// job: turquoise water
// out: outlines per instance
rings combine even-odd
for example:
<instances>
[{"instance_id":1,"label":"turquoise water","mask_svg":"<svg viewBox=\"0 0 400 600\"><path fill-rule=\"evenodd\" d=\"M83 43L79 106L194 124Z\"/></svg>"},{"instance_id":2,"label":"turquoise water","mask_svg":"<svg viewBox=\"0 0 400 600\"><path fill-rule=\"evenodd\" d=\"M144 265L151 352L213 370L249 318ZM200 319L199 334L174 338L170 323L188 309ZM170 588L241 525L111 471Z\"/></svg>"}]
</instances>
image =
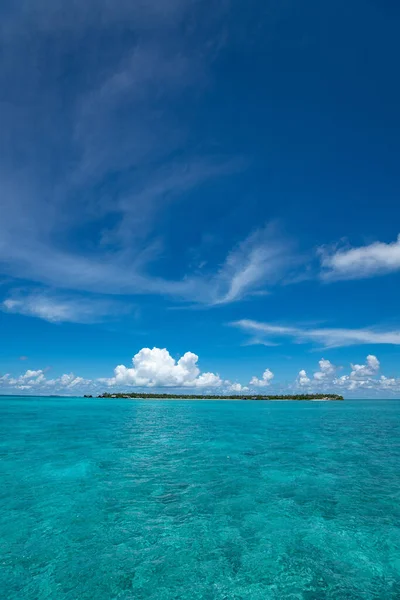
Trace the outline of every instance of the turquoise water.
<instances>
[{"instance_id":1,"label":"turquoise water","mask_svg":"<svg viewBox=\"0 0 400 600\"><path fill-rule=\"evenodd\" d=\"M0 398L0 596L2 600L129 600L245 600L292 599L321 600L400 599L400 401L347 401L343 403L152 401Z\"/></svg>"}]
</instances>

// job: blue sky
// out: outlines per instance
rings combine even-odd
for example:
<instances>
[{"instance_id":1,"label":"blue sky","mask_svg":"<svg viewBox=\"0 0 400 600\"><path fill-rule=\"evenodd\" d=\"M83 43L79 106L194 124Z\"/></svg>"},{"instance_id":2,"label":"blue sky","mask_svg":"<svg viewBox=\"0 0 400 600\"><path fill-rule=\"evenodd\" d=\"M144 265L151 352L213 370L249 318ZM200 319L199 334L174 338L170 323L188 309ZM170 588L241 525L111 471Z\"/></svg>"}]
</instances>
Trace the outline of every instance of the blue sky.
<instances>
[{"instance_id":1,"label":"blue sky","mask_svg":"<svg viewBox=\"0 0 400 600\"><path fill-rule=\"evenodd\" d=\"M400 254L399 87L398 72L400 8L395 1L297 2L154 0L140 2L100 0L66 4L57 0L37 0L20 3L3 2L0 11L0 103L0 335L0 378L3 393L70 393L109 388L231 390L328 390L356 396L400 396Z\"/></svg>"}]
</instances>

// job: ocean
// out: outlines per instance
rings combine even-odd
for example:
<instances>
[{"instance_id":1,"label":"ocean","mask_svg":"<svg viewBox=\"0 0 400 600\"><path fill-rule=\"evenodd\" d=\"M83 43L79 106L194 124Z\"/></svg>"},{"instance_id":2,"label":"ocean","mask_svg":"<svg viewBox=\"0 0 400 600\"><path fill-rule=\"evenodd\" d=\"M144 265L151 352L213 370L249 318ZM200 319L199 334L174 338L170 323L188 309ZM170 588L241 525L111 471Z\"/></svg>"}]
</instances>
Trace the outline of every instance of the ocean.
<instances>
[{"instance_id":1,"label":"ocean","mask_svg":"<svg viewBox=\"0 0 400 600\"><path fill-rule=\"evenodd\" d=\"M0 401L0 600L355 600L400 600L400 401L285 402L173 401L2 397Z\"/></svg>"}]
</instances>

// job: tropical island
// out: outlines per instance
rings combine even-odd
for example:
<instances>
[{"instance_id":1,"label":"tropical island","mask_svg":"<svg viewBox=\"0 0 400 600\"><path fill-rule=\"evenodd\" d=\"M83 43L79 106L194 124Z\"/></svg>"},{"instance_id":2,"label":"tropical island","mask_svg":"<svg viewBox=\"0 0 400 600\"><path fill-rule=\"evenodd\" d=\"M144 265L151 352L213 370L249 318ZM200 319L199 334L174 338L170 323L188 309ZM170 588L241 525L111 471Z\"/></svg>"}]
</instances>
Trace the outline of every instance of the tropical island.
<instances>
[{"instance_id":1,"label":"tropical island","mask_svg":"<svg viewBox=\"0 0 400 600\"><path fill-rule=\"evenodd\" d=\"M99 398L112 398L141 399L177 399L200 400L270 400L268 401L281 400L312 401L318 400L343 401L343 396L335 394L306 394L284 395L206 395L155 393L143 393L139 392L129 393L104 393L97 396ZM84 397L91 397L89 394Z\"/></svg>"}]
</instances>

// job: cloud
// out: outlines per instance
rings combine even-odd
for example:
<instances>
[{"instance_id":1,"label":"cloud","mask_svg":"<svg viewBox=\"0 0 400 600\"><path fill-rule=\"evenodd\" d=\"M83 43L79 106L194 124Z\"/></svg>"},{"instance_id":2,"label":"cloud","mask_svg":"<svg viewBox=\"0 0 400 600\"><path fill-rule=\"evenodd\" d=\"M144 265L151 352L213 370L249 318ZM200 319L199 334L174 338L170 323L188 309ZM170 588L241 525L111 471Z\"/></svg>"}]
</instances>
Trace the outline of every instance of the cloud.
<instances>
[{"instance_id":1,"label":"cloud","mask_svg":"<svg viewBox=\"0 0 400 600\"><path fill-rule=\"evenodd\" d=\"M354 379L363 379L369 376L374 376L378 372L380 367L380 363L376 356L372 355L368 355L366 359L366 364L362 365L356 364L352 365L352 371L350 377Z\"/></svg>"},{"instance_id":2,"label":"cloud","mask_svg":"<svg viewBox=\"0 0 400 600\"><path fill-rule=\"evenodd\" d=\"M28 370L17 377L11 377L8 373L0 378L0 382L6 387L24 391L32 391L37 393L46 394L56 391L67 391L76 388L82 388L91 384L91 381L80 377L76 377L73 373L65 374L60 377L53 379L47 379L44 370Z\"/></svg>"},{"instance_id":3,"label":"cloud","mask_svg":"<svg viewBox=\"0 0 400 600\"><path fill-rule=\"evenodd\" d=\"M44 370L28 370L17 378L10 377L6 377L6 381L8 385L17 386L17 387L23 385L25 389L29 389L31 387L43 384L45 380Z\"/></svg>"},{"instance_id":4,"label":"cloud","mask_svg":"<svg viewBox=\"0 0 400 600\"><path fill-rule=\"evenodd\" d=\"M198 115L199 99L212 81L212 66L226 32L226 3L221 3L207 12L201 3L172 0L168 2L90 1L63 6L59 1L39 0L33 3L14 4L0 22L3 45L0 84L4 92L0 123L0 180L2 192L2 217L0 225L0 270L15 278L24 279L55 288L109 294L157 294L206 304L235 301L262 283L269 258L261 256L265 245L258 233L243 249L233 251L217 276L221 264L213 264L213 271L203 279L184 270L173 280L154 275L154 260L169 253L166 241L169 229L160 226L165 211L177 200L190 201L190 192L220 177L243 171L242 157L218 154L214 132L207 134L207 128L192 129ZM9 308L43 313L58 321L61 307L24 307L21 300L12 298Z\"/></svg>"},{"instance_id":5,"label":"cloud","mask_svg":"<svg viewBox=\"0 0 400 600\"><path fill-rule=\"evenodd\" d=\"M213 388L222 386L223 382L219 375L209 372L201 373L198 364L198 356L191 352L187 352L177 361L171 356L167 349L154 348L142 348L132 359L132 368L121 365L117 366L114 371L114 377L104 381L111 386L125 386L159 388L165 387L186 388Z\"/></svg>"},{"instance_id":6,"label":"cloud","mask_svg":"<svg viewBox=\"0 0 400 600\"><path fill-rule=\"evenodd\" d=\"M298 386L303 387L319 389L320 388L329 389L332 387L337 367L328 360L323 358L318 363L319 367L319 371L314 371L312 379L308 376L306 370L303 369L299 371L296 382Z\"/></svg>"},{"instance_id":7,"label":"cloud","mask_svg":"<svg viewBox=\"0 0 400 600\"><path fill-rule=\"evenodd\" d=\"M42 283L60 288L66 287L82 291L115 295L140 294L159 294L179 299L183 301L212 306L226 304L241 300L247 296L259 293L266 287L276 285L285 275L295 262L290 241L279 234L274 225L267 225L252 233L232 251L228 255L222 265L217 271L196 275L188 275L180 280L170 280L144 274L142 260L146 263L147 257L137 253L133 263L126 263L126 257L111 254L104 260L93 257L76 257L64 253L31 247L25 256L20 256L20 264L27 266L18 273L27 278L33 278ZM73 320L80 319L84 322L97 312L99 316L112 310L111 302L81 300L43 293L41 294L29 294L24 298L8 298L2 307L14 312L45 317L49 320ZM44 254L40 261L36 261L37 253ZM19 245L13 254L21 252ZM151 246L145 253L151 253Z\"/></svg>"},{"instance_id":8,"label":"cloud","mask_svg":"<svg viewBox=\"0 0 400 600\"><path fill-rule=\"evenodd\" d=\"M76 376L72 373L68 374L65 374L58 378L52 379L46 381L46 385L57 388L65 388L70 390L74 388L78 388L83 386L92 385L93 383L92 381Z\"/></svg>"},{"instance_id":9,"label":"cloud","mask_svg":"<svg viewBox=\"0 0 400 600\"><path fill-rule=\"evenodd\" d=\"M120 65L94 89L82 98L76 118L75 136L82 153L81 163L75 177L82 179L103 177L105 171L123 171L132 167L141 168L146 167L150 161L155 164L185 144L188 134L184 119L179 119L175 106L183 97L190 98L191 94L204 88L206 78L203 57L193 52L180 37L175 45L169 40L162 40L148 36L122 58Z\"/></svg>"},{"instance_id":10,"label":"cloud","mask_svg":"<svg viewBox=\"0 0 400 600\"><path fill-rule=\"evenodd\" d=\"M298 327L279 325L243 319L230 324L252 336L253 343L269 343L272 337L275 343L286 338L291 338L297 343L314 343L329 348L368 344L383 344L400 345L400 330L386 330L375 328L349 329L341 328L311 328L307 329Z\"/></svg>"},{"instance_id":11,"label":"cloud","mask_svg":"<svg viewBox=\"0 0 400 600\"><path fill-rule=\"evenodd\" d=\"M24 380L34 378L42 378L44 374L43 370L27 370L23 376L22 374L21 378Z\"/></svg>"},{"instance_id":12,"label":"cloud","mask_svg":"<svg viewBox=\"0 0 400 600\"><path fill-rule=\"evenodd\" d=\"M241 384L237 382L235 383L231 383L228 387L226 391L229 393L241 394L249 390L249 388L248 386L244 386Z\"/></svg>"},{"instance_id":13,"label":"cloud","mask_svg":"<svg viewBox=\"0 0 400 600\"><path fill-rule=\"evenodd\" d=\"M300 369L298 376L297 381L300 386L309 386L311 382L310 378L307 376L307 372L303 369L301 371Z\"/></svg>"},{"instance_id":14,"label":"cloud","mask_svg":"<svg viewBox=\"0 0 400 600\"><path fill-rule=\"evenodd\" d=\"M389 378L383 375L382 374L379 380L379 384L380 388L384 390L387 389L396 392L396 391L400 391L400 379L398 379L391 377Z\"/></svg>"},{"instance_id":15,"label":"cloud","mask_svg":"<svg viewBox=\"0 0 400 600\"><path fill-rule=\"evenodd\" d=\"M14 3L0 23L4 41L0 79L4 100L0 117L0 181L2 193L2 218L0 224L0 272L55 289L113 295L158 295L204 306L225 305L268 290L288 275L295 262L292 244L271 225L262 225L241 234L199 275L185 261L184 235L181 248L178 234L170 244L171 229L181 220L172 213L178 203L193 202L193 192L223 177L239 175L249 162L245 157L221 153L215 131L201 125L209 113L214 62L230 34L229 3L207 4L180 0L138 2L98 0L64 5L59 1L38 0L33 3ZM65 307L66 299L52 298L26 300L11 297L3 308L56 321L90 320L91 309L81 306ZM207 217L214 208L214 195L205 192L201 204ZM165 268L179 253L182 263L180 270L169 277Z\"/></svg>"},{"instance_id":16,"label":"cloud","mask_svg":"<svg viewBox=\"0 0 400 600\"><path fill-rule=\"evenodd\" d=\"M66 373L58 377L48 379L46 375L47 369L30 369L15 377L8 373L0 376L1 389L7 392L25 392L31 394L54 394L77 395L85 393L98 393L104 391L104 386L112 387L121 392L130 387L155 390L170 389L181 390L185 394L191 389L200 393L208 394L217 389L220 395L256 393L256 388L268 387L275 375L269 369L265 370L261 378L253 377L248 385L223 379L218 374L211 372L200 372L197 355L188 351L176 361L166 349L154 348L143 348L132 358L132 368L121 365L116 367L112 378L87 379L72 373ZM303 389L305 393L334 393L358 397L396 397L400 392L400 377L388 376L380 373L380 362L375 355L368 355L364 363L351 363L349 371L339 377L336 372L344 367L337 367L325 359L321 359L318 364L319 369L310 377L304 368L299 371L294 383L288 385L286 391L278 386L279 393L286 393L294 387Z\"/></svg>"},{"instance_id":17,"label":"cloud","mask_svg":"<svg viewBox=\"0 0 400 600\"><path fill-rule=\"evenodd\" d=\"M349 375L345 375L335 379L332 384L347 388L350 391L360 388L375 388L384 387L383 382L388 380L384 377L380 379L376 379L380 368L380 363L376 356L372 355L368 355L365 364L351 364L352 369Z\"/></svg>"},{"instance_id":18,"label":"cloud","mask_svg":"<svg viewBox=\"0 0 400 600\"><path fill-rule=\"evenodd\" d=\"M254 375L250 381L249 385L255 387L268 387L274 377L274 376L273 372L269 369L267 368L264 372L261 379L259 379L255 376Z\"/></svg>"},{"instance_id":19,"label":"cloud","mask_svg":"<svg viewBox=\"0 0 400 600\"><path fill-rule=\"evenodd\" d=\"M300 372L296 380L296 386L305 388L308 393L319 392L346 394L378 396L386 393L397 394L400 392L400 379L383 375L379 376L380 366L380 362L375 355L368 355L364 364L350 364L350 373L339 376L335 375L338 369L328 361L322 359L319 361L320 371L316 371L312 379L307 376L307 372L303 368Z\"/></svg>"},{"instance_id":20,"label":"cloud","mask_svg":"<svg viewBox=\"0 0 400 600\"><path fill-rule=\"evenodd\" d=\"M196 157L183 163L174 161L160 167L151 166L151 174L147 171L136 177L128 191L120 197L117 203L112 206L112 213L118 212L120 217L116 223L106 224L101 233L101 246L125 249L132 245L132 233L134 232L135 244L139 245L152 233L152 229L157 218L181 198L183 194L197 188L212 179L224 176L233 175L243 169L244 163L239 159L230 159L213 156L212 158ZM160 240L154 243L156 250L160 244Z\"/></svg>"},{"instance_id":21,"label":"cloud","mask_svg":"<svg viewBox=\"0 0 400 600\"><path fill-rule=\"evenodd\" d=\"M99 321L107 316L108 318L114 314L125 314L131 310L131 307L115 302L104 300L54 295L44 292L35 292L8 298L3 301L0 305L0 309L6 312L39 318L53 323L62 322L91 323ZM25 359L21 356L21 360Z\"/></svg>"},{"instance_id":22,"label":"cloud","mask_svg":"<svg viewBox=\"0 0 400 600\"><path fill-rule=\"evenodd\" d=\"M321 275L323 279L328 280L353 279L360 279L383 275L400 270L400 234L396 241L391 243L375 242L370 245L347 249L340 249L330 253L325 247L320 250L322 271Z\"/></svg>"},{"instance_id":23,"label":"cloud","mask_svg":"<svg viewBox=\"0 0 400 600\"><path fill-rule=\"evenodd\" d=\"M313 376L315 380L321 380L325 379L335 373L335 367L330 361L325 359L321 359L319 362L320 371L315 372Z\"/></svg>"},{"instance_id":24,"label":"cloud","mask_svg":"<svg viewBox=\"0 0 400 600\"><path fill-rule=\"evenodd\" d=\"M228 255L222 268L215 279L215 289L221 289L218 297L214 300L213 304L222 304L241 299L247 294L255 292L267 284L273 285L293 266L294 260L292 244L286 239L279 235L275 224L270 224L255 231L243 242Z\"/></svg>"}]
</instances>

